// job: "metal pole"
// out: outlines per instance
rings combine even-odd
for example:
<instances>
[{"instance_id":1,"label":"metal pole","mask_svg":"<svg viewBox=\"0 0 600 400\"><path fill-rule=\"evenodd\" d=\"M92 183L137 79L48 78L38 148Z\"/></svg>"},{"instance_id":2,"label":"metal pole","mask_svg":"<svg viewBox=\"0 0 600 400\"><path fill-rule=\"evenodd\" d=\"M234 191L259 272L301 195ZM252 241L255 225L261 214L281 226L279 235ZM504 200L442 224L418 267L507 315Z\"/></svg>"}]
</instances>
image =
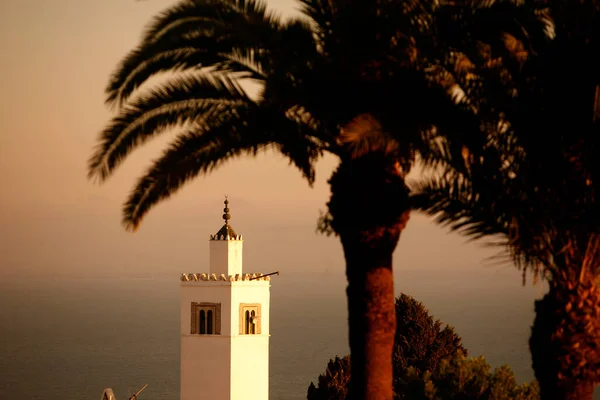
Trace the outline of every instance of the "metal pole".
<instances>
[{"instance_id":1,"label":"metal pole","mask_svg":"<svg viewBox=\"0 0 600 400\"><path fill-rule=\"evenodd\" d=\"M264 277L274 275L276 274L277 275L281 274L278 272L280 271L276 271L271 273L266 274L251 278L248 280L254 280Z\"/></svg>"}]
</instances>

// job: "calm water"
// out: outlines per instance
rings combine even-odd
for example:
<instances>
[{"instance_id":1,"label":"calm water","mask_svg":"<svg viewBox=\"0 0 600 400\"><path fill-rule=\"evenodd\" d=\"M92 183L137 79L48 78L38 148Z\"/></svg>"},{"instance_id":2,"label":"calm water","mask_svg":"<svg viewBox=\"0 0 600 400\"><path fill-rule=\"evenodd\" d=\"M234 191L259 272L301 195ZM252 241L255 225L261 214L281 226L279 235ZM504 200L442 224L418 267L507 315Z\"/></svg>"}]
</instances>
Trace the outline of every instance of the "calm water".
<instances>
[{"instance_id":1,"label":"calm water","mask_svg":"<svg viewBox=\"0 0 600 400\"><path fill-rule=\"evenodd\" d=\"M0 399L99 399L104 387L112 387L119 400L126 399L145 383L150 384L141 397L145 400L179 399L179 285L177 272L171 275L145 278L52 279L41 274L23 281L9 280L0 284ZM396 272L396 291L409 293L426 305L435 316L452 325L463 338L470 355L485 355L494 367L506 363L511 364L520 381L532 379L527 341L533 316L533 299L541 294L541 287L519 287L518 272L504 269L481 269L474 273L460 274L445 272ZM316 379L330 357L347 354L346 314L343 274L305 275L288 273L272 280L271 339L271 399L304 399L308 384Z\"/></svg>"}]
</instances>

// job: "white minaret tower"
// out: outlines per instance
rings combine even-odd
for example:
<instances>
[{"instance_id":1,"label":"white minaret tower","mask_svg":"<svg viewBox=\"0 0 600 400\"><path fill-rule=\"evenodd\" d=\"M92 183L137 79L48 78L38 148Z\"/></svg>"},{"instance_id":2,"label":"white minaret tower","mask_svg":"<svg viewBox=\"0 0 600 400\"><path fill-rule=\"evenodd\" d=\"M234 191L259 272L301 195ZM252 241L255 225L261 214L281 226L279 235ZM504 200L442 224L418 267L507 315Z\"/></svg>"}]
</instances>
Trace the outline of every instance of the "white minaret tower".
<instances>
[{"instance_id":1,"label":"white minaret tower","mask_svg":"<svg viewBox=\"0 0 600 400\"><path fill-rule=\"evenodd\" d=\"M270 277L258 273L246 274L242 272L242 236L236 234L228 222L230 218L227 198L223 217L226 223L216 234L210 236L210 261L209 272L188 274L181 274L181 375L180 400L267 400L269 396L269 331Z\"/></svg>"}]
</instances>

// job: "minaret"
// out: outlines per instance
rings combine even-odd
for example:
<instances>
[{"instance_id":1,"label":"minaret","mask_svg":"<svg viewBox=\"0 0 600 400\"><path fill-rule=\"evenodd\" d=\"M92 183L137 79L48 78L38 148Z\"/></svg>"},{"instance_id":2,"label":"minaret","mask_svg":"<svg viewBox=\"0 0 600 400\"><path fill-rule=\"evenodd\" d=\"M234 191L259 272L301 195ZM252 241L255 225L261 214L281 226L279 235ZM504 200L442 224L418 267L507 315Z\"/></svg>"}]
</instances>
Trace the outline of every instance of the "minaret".
<instances>
[{"instance_id":1,"label":"minaret","mask_svg":"<svg viewBox=\"0 0 600 400\"><path fill-rule=\"evenodd\" d=\"M243 243L241 235L237 235L230 225L229 202L226 197L223 218L225 223L215 235L211 235L209 240L210 260L208 272L181 274L181 377L180 400L267 400L269 396L269 333L270 277L258 273L246 274L242 272L242 257Z\"/></svg>"},{"instance_id":2,"label":"minaret","mask_svg":"<svg viewBox=\"0 0 600 400\"><path fill-rule=\"evenodd\" d=\"M238 237L235 232L229 224L231 217L228 206L229 202L226 197L224 203L225 205L223 217L225 223L215 236L211 235L209 244L210 248L210 273L219 276L223 274L227 276L234 275L242 273L242 257L243 243L241 235Z\"/></svg>"}]
</instances>

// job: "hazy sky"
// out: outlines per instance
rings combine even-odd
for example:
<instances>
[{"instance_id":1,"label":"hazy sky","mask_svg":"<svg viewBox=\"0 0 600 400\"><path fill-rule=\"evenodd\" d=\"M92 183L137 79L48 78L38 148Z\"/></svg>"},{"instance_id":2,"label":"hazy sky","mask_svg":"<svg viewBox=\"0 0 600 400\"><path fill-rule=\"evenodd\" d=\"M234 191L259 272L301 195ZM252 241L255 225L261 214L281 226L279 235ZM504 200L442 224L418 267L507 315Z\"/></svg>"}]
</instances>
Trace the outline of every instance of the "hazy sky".
<instances>
[{"instance_id":1,"label":"hazy sky","mask_svg":"<svg viewBox=\"0 0 600 400\"><path fill-rule=\"evenodd\" d=\"M291 273L309 272L338 273L343 269L343 256L337 239L315 235L316 221L329 196L327 180L337 160L328 157L319 164L316 186L311 189L285 160L271 153L232 161L209 177L201 177L181 190L175 197L152 210L136 234L126 233L120 225L121 206L134 182L174 133L167 134L134 153L107 183L97 186L86 179L86 163L99 132L112 116L104 104L104 87L111 72L126 52L135 46L144 26L155 13L174 2L167 0L1 0L0 5L0 89L0 278L19 275L70 276L166 274L202 271L207 264L208 235L217 231L221 224L223 194L229 194L233 228L245 235L245 270L268 272L277 269ZM515 287L519 286L518 272L508 267L482 266L484 258L496 252L474 244L463 245L464 239L456 235L449 235L423 217L413 216L396 252L395 267L403 269L455 269L463 273L483 268L506 271L514 278ZM292 0L272 0L267 3L289 16L295 4Z\"/></svg>"}]
</instances>

